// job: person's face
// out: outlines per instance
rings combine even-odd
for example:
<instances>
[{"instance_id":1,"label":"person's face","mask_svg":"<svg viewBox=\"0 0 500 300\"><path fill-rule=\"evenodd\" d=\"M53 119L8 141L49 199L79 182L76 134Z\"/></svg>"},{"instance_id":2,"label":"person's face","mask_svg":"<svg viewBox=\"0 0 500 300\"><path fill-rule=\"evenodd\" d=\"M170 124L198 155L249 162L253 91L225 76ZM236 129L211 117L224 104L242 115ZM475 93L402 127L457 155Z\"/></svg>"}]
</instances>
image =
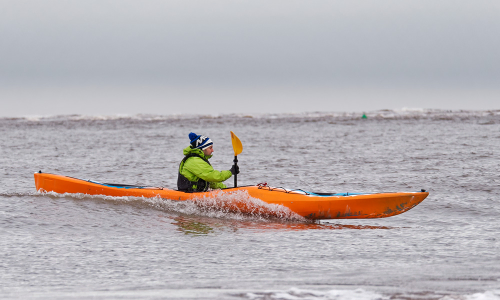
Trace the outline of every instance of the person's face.
<instances>
[{"instance_id":1,"label":"person's face","mask_svg":"<svg viewBox=\"0 0 500 300\"><path fill-rule=\"evenodd\" d=\"M211 146L210 146L204 150L203 149L203 153L207 156L212 155L213 151L214 153L213 146L212 144Z\"/></svg>"}]
</instances>

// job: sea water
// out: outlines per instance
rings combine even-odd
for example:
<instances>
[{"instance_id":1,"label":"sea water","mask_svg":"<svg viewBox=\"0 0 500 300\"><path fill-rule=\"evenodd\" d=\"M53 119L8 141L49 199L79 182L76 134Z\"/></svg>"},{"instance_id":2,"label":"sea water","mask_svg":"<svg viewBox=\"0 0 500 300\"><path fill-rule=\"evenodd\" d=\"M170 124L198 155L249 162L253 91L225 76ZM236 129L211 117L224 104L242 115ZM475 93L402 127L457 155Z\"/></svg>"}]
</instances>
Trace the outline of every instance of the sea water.
<instances>
[{"instance_id":1,"label":"sea water","mask_svg":"<svg viewBox=\"0 0 500 300\"><path fill-rule=\"evenodd\" d=\"M500 299L500 111L387 110L366 113L367 119L356 113L333 113L234 115L39 116L0 119L0 299L382 299ZM286 211L278 217L267 217L258 210L249 215L228 212L213 205L157 199L40 193L35 191L33 173L40 171L105 182L176 188L178 166L191 131L208 136L214 141L214 155L210 162L218 170L228 170L233 163L230 130L239 137L244 147L239 159L238 185L251 185L265 182L273 186L317 192L388 192L429 190L430 196L416 207L402 215L381 219L307 221ZM248 195L236 194L216 201L246 201ZM233 177L225 183L233 186Z\"/></svg>"}]
</instances>

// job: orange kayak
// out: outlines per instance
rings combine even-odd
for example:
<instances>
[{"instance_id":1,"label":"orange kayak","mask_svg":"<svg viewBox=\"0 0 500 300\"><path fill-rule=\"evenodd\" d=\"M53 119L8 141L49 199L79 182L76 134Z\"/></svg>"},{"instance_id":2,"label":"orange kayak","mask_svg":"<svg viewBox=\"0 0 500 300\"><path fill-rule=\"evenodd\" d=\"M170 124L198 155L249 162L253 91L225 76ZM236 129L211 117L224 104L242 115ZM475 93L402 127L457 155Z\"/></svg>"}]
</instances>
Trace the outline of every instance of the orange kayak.
<instances>
[{"instance_id":1,"label":"orange kayak","mask_svg":"<svg viewBox=\"0 0 500 300\"><path fill-rule=\"evenodd\" d=\"M257 211L267 214L276 215L285 208L307 219L350 219L381 218L393 216L406 212L420 203L430 194L424 190L417 192L385 193L342 193L336 194L314 193L301 190L293 190L271 187L266 184L261 184L254 186L245 186L205 192L189 193L158 187L149 187L101 183L89 180L85 180L64 176L38 172L34 174L36 190L40 192L73 193L122 197L126 196L150 198L154 197L178 201L194 201L201 203L210 203L223 209L248 213L253 213ZM268 209L262 210L264 206Z\"/></svg>"}]
</instances>

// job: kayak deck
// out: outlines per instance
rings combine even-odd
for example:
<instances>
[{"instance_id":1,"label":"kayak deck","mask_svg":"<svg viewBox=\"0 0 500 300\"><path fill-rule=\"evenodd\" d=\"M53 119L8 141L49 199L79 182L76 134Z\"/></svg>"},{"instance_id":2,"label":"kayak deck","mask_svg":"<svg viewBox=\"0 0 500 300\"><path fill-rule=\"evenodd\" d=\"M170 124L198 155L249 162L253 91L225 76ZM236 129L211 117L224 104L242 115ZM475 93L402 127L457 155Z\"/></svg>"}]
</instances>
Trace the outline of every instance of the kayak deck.
<instances>
[{"instance_id":1,"label":"kayak deck","mask_svg":"<svg viewBox=\"0 0 500 300\"><path fill-rule=\"evenodd\" d=\"M417 192L391 193L338 193L334 194L320 193L313 193L301 190L290 190L282 188L270 187L265 184L194 193L189 193L165 188L103 183L47 173L38 172L34 174L36 190L40 192L71 193L78 193L92 195L148 197L158 197L178 201L201 201L208 198L215 199L228 194L241 195L242 192L253 198L258 199L270 205L278 205L286 207L296 214L308 219L384 218L404 213L419 204L428 196L428 192L423 191ZM253 212L255 208L251 202L237 199L232 203L222 203L223 207L242 212ZM269 214L273 214L271 210Z\"/></svg>"}]
</instances>

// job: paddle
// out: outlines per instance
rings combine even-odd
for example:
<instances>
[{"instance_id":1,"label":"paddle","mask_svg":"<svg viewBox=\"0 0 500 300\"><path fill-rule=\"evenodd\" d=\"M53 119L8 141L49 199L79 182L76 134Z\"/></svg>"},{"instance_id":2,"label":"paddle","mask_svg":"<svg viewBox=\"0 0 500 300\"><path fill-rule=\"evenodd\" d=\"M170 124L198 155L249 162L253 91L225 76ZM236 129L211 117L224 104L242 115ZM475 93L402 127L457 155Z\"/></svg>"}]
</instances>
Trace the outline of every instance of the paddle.
<instances>
[{"instance_id":1,"label":"paddle","mask_svg":"<svg viewBox=\"0 0 500 300\"><path fill-rule=\"evenodd\" d=\"M233 162L234 162L234 166L237 167L237 161L238 163L237 155L238 155L243 151L243 147L241 142L237 136L231 131L231 136L232 144L235 156ZM237 187L237 174L234 174L234 187Z\"/></svg>"}]
</instances>

